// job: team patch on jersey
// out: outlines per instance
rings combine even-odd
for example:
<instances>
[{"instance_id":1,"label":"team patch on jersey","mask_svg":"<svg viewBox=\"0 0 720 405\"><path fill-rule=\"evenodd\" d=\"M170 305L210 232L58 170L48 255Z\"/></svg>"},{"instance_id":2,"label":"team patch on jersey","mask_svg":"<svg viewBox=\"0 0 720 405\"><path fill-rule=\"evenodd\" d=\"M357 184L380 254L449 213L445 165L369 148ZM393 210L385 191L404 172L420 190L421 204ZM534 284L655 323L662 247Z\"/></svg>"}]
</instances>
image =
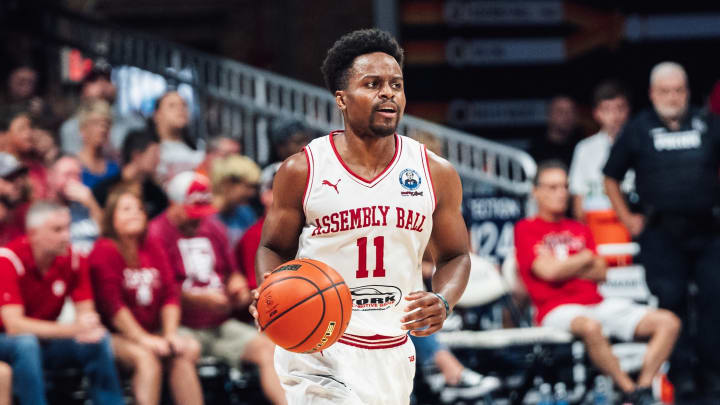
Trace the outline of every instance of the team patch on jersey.
<instances>
[{"instance_id":1,"label":"team patch on jersey","mask_svg":"<svg viewBox=\"0 0 720 405\"><path fill-rule=\"evenodd\" d=\"M402 296L402 292L398 287L385 285L367 285L351 288L351 294L353 305L353 311L372 311L385 310L399 305Z\"/></svg>"},{"instance_id":2,"label":"team patch on jersey","mask_svg":"<svg viewBox=\"0 0 720 405\"><path fill-rule=\"evenodd\" d=\"M422 182L420 175L414 169L407 168L402 171L399 176L399 181L401 186L407 190L414 191L419 187Z\"/></svg>"}]
</instances>

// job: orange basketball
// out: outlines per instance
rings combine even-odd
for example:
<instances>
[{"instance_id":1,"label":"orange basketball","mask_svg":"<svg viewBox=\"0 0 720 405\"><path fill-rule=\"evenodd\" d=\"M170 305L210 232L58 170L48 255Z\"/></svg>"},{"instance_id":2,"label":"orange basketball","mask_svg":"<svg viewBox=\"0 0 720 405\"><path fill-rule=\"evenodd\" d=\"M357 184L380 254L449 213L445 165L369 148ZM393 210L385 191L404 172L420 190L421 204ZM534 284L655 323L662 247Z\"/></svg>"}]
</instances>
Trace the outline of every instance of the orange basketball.
<instances>
[{"instance_id":1,"label":"orange basketball","mask_svg":"<svg viewBox=\"0 0 720 405\"><path fill-rule=\"evenodd\" d=\"M327 349L342 335L349 323L352 311L352 303L350 291L342 277L333 269L320 261L308 259L300 259L287 262L275 269L264 281L260 287L259 296L257 301L258 321L260 327L274 343L290 351L301 353L311 353Z\"/></svg>"}]
</instances>

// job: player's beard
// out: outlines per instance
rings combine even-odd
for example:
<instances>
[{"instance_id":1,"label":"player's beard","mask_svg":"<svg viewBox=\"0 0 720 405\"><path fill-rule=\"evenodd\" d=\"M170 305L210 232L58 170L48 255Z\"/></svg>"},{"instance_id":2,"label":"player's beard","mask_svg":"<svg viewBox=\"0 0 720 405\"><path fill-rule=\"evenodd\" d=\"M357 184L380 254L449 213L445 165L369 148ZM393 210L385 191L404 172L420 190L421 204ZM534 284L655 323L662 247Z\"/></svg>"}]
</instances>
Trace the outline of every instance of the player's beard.
<instances>
[{"instance_id":1,"label":"player's beard","mask_svg":"<svg viewBox=\"0 0 720 405\"><path fill-rule=\"evenodd\" d=\"M380 137L386 137L395 134L399 121L398 117L393 124L384 125L380 124L376 124L376 112L375 110L371 113L370 118L369 129L375 136ZM399 118L399 112L398 115Z\"/></svg>"}]
</instances>

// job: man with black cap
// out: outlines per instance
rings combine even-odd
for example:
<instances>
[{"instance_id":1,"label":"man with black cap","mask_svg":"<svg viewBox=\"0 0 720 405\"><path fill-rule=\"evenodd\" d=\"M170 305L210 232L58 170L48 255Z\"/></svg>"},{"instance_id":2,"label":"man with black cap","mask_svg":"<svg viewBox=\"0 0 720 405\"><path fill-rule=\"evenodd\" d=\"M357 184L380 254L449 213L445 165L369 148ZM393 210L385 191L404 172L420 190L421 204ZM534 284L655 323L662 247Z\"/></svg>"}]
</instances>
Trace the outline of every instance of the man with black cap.
<instances>
[{"instance_id":1,"label":"man with black cap","mask_svg":"<svg viewBox=\"0 0 720 405\"><path fill-rule=\"evenodd\" d=\"M111 80L111 68L108 63L98 62L84 77L81 84L81 102L96 99L102 99L112 105L115 101L117 90ZM145 122L140 116L120 114L116 111L113 117L110 135L110 149L117 153L121 148L124 139L130 131L145 128ZM60 140L62 152L76 155L82 148L78 116L75 114L63 123L60 129Z\"/></svg>"}]
</instances>

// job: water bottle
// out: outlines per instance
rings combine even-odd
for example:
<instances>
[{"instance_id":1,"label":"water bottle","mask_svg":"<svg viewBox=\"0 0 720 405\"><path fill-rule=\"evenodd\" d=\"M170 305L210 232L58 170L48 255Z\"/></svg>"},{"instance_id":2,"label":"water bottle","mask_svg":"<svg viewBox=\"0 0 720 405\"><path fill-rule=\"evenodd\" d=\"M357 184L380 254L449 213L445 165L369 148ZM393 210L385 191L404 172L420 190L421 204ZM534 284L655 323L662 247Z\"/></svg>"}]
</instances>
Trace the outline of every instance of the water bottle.
<instances>
[{"instance_id":1,"label":"water bottle","mask_svg":"<svg viewBox=\"0 0 720 405\"><path fill-rule=\"evenodd\" d=\"M593 394L593 405L610 405L610 399L607 394L607 382L604 376L600 375L595 378Z\"/></svg>"},{"instance_id":2,"label":"water bottle","mask_svg":"<svg viewBox=\"0 0 720 405\"><path fill-rule=\"evenodd\" d=\"M537 405L554 405L555 403L553 397L552 390L552 386L548 383L542 383L539 390L540 392L540 400Z\"/></svg>"},{"instance_id":3,"label":"water bottle","mask_svg":"<svg viewBox=\"0 0 720 405\"><path fill-rule=\"evenodd\" d=\"M569 405L568 395L565 384L559 381L555 386L554 400L555 405Z\"/></svg>"}]
</instances>

